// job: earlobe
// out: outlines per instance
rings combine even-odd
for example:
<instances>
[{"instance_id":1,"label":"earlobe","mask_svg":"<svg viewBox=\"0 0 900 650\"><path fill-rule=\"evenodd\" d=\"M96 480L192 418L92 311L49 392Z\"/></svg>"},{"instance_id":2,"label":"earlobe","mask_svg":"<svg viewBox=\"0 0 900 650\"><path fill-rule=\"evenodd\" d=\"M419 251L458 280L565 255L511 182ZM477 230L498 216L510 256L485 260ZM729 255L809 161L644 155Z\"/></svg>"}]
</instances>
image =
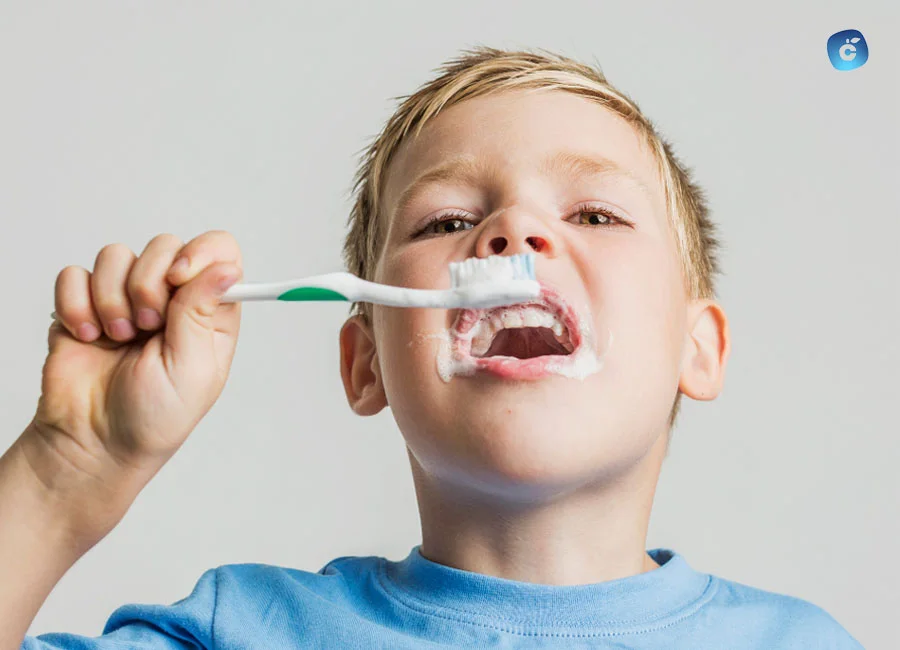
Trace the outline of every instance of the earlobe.
<instances>
[{"instance_id":1,"label":"earlobe","mask_svg":"<svg viewBox=\"0 0 900 650\"><path fill-rule=\"evenodd\" d=\"M377 357L377 351L371 327L360 314L347 319L340 332L340 357L341 375L348 402L354 412L362 416L373 415L381 411L387 404Z\"/></svg>"},{"instance_id":2,"label":"earlobe","mask_svg":"<svg viewBox=\"0 0 900 650\"><path fill-rule=\"evenodd\" d=\"M713 400L721 393L728 358L730 354L730 335L727 318L722 308L715 302L710 300L696 301L691 308L690 325L685 344L679 388L681 392L695 400Z\"/></svg>"}]
</instances>

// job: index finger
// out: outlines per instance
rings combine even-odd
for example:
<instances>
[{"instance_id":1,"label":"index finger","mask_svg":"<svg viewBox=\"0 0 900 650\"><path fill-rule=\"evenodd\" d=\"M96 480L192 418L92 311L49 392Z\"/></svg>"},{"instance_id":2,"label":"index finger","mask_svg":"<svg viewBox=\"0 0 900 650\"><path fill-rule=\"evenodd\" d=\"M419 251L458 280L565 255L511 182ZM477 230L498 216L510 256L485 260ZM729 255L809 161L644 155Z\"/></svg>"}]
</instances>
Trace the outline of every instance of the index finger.
<instances>
[{"instance_id":1,"label":"index finger","mask_svg":"<svg viewBox=\"0 0 900 650\"><path fill-rule=\"evenodd\" d=\"M210 265L221 262L228 262L233 263L243 271L241 252L236 240L232 234L226 231L216 230L206 232L196 237L183 246L165 277L173 286L178 287L190 281Z\"/></svg>"}]
</instances>

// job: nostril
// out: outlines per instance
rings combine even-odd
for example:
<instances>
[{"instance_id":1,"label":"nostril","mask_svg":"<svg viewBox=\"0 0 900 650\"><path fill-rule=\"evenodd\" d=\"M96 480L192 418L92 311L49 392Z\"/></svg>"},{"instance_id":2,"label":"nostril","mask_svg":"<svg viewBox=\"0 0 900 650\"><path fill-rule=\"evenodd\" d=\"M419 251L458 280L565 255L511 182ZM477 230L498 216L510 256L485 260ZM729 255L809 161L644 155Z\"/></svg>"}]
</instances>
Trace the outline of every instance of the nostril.
<instances>
[{"instance_id":1,"label":"nostril","mask_svg":"<svg viewBox=\"0 0 900 650\"><path fill-rule=\"evenodd\" d=\"M507 240L503 237L496 237L490 240L489 246L494 254L499 254L506 248L507 244Z\"/></svg>"},{"instance_id":2,"label":"nostril","mask_svg":"<svg viewBox=\"0 0 900 650\"><path fill-rule=\"evenodd\" d=\"M526 238L526 241L531 248L536 252L543 252L547 247L547 241L540 237L536 237L532 236Z\"/></svg>"}]
</instances>

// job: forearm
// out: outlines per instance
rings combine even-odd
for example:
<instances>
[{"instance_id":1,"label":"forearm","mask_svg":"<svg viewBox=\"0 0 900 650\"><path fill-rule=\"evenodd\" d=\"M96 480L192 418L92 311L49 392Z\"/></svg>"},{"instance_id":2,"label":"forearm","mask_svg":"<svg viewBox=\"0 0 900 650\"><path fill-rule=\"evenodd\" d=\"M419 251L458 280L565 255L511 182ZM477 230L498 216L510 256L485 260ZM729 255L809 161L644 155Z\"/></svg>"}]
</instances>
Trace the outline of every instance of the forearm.
<instances>
[{"instance_id":1,"label":"forearm","mask_svg":"<svg viewBox=\"0 0 900 650\"><path fill-rule=\"evenodd\" d=\"M61 506L40 482L29 465L20 438L0 459L0 650L18 650L33 619L56 584L87 549L84 543L78 544L71 534L64 517Z\"/></svg>"}]
</instances>

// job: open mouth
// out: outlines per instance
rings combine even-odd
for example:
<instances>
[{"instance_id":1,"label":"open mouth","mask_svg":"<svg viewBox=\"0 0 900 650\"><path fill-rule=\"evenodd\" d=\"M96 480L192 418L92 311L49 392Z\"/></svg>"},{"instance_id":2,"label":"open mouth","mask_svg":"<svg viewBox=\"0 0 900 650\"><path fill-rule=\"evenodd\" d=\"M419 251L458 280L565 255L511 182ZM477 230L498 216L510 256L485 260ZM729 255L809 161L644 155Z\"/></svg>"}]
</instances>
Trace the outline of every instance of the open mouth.
<instances>
[{"instance_id":1,"label":"open mouth","mask_svg":"<svg viewBox=\"0 0 900 650\"><path fill-rule=\"evenodd\" d=\"M481 370L506 378L533 379L566 371L569 365L574 367L584 337L574 311L555 290L543 285L541 296L536 300L526 303L483 310L461 310L451 331L454 358L474 371Z\"/></svg>"},{"instance_id":2,"label":"open mouth","mask_svg":"<svg viewBox=\"0 0 900 650\"><path fill-rule=\"evenodd\" d=\"M602 369L602 359L596 351L591 319L587 311L581 316L551 287L542 283L542 291L538 299L520 304L490 309L464 309L459 311L453 325L449 330L445 355L439 353L437 367L440 377L446 382L456 375L469 376L485 373L506 380L540 380L555 375L582 380ZM610 332L608 344L612 341Z\"/></svg>"},{"instance_id":3,"label":"open mouth","mask_svg":"<svg viewBox=\"0 0 900 650\"><path fill-rule=\"evenodd\" d=\"M501 356L526 359L544 356L565 356L571 354L574 348L569 330L558 313L547 304L539 303L530 303L487 310L482 316L472 339L470 353L472 357L479 358Z\"/></svg>"}]
</instances>

